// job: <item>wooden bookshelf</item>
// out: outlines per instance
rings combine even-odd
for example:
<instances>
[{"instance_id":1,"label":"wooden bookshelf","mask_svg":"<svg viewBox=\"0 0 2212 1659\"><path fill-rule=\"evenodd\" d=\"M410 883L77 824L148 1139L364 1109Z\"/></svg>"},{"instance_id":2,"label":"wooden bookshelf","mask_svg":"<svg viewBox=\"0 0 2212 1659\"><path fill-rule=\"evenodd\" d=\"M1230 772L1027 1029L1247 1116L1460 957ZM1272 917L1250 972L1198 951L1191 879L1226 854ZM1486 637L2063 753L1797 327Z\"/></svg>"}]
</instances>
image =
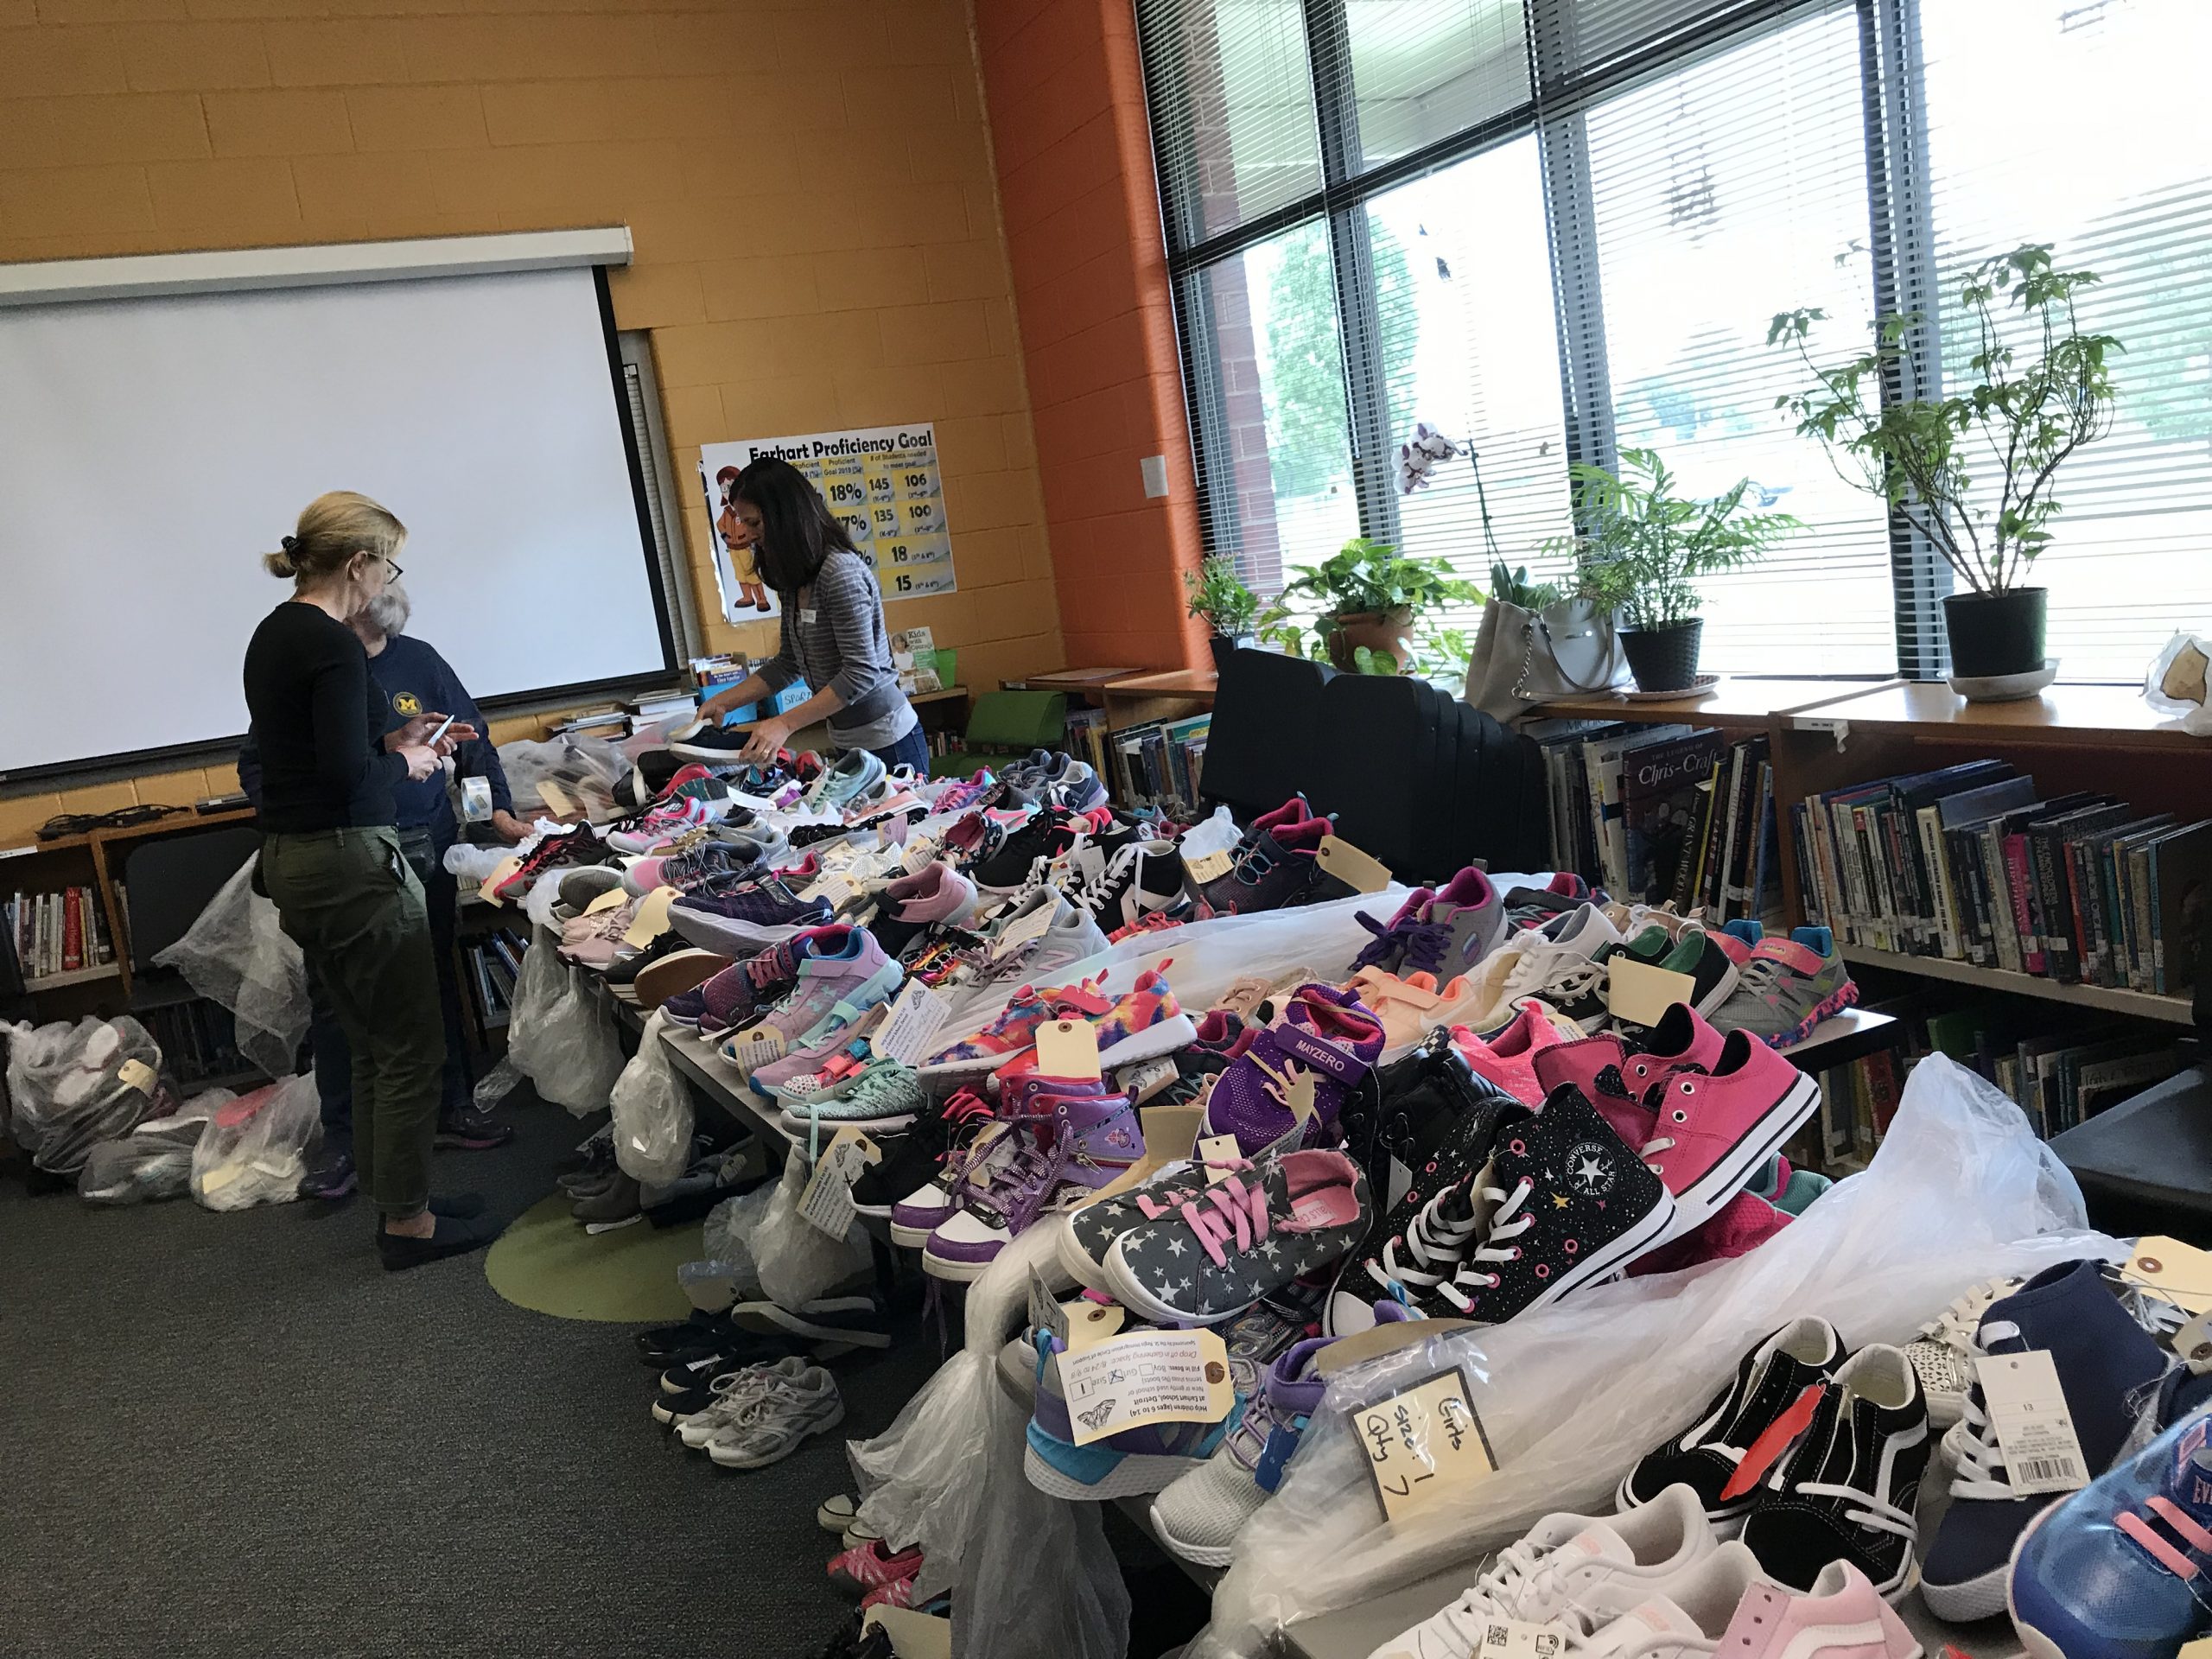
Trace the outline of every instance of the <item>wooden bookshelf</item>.
<instances>
[{"instance_id":1,"label":"wooden bookshelf","mask_svg":"<svg viewBox=\"0 0 2212 1659\"><path fill-rule=\"evenodd\" d=\"M2001 703L1969 703L1941 682L1859 682L1725 677L1708 697L1646 703L1606 695L1544 704L1542 716L1710 726L1737 737L1766 734L1773 765L1783 912L1792 926L1805 919L1791 806L1808 797L1886 776L1933 770L1979 758L2010 759L2048 795L2074 790L2100 790L2151 810L2197 817L2212 806L2212 738L2194 737L2148 706L2133 687L2095 684L2054 685L2035 698ZM2193 1023L2190 999L2076 983L1960 962L1843 945L1842 955L1857 964L2183 1026Z\"/></svg>"}]
</instances>

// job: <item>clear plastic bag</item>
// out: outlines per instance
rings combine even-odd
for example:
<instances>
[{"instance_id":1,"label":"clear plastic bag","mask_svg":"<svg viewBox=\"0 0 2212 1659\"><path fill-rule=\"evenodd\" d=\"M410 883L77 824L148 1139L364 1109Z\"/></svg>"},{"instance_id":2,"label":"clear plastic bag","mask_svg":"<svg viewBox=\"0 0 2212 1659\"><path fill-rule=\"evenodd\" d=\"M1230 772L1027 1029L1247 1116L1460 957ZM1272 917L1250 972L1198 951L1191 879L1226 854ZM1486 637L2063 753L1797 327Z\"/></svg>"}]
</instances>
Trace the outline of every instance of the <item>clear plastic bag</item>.
<instances>
[{"instance_id":1,"label":"clear plastic bag","mask_svg":"<svg viewBox=\"0 0 2212 1659\"><path fill-rule=\"evenodd\" d=\"M764 1183L750 1191L721 1201L709 1212L703 1224L702 1243L707 1256L729 1271L735 1284L748 1294L761 1291L759 1268L753 1241L779 1191L779 1183Z\"/></svg>"},{"instance_id":2,"label":"clear plastic bag","mask_svg":"<svg viewBox=\"0 0 2212 1659\"><path fill-rule=\"evenodd\" d=\"M1838 1184L1776 1237L1741 1258L1601 1287L1503 1325L1443 1335L1350 1370L1332 1381L1277 1492L1238 1540L1235 1563L1216 1590L1213 1623L1191 1656L1258 1655L1286 1622L1355 1604L1502 1547L1548 1511L1611 1512L1617 1482L1652 1445L1687 1426L1751 1346L1795 1316L1827 1316L1852 1345L1903 1342L1968 1286L1999 1274L2028 1274L2069 1258L2122 1254L2117 1242L2089 1230L2078 1186L2012 1103L1974 1074L1938 1054L1919 1062L1872 1166ZM1456 1366L1500 1464L1497 1473L1386 1529L1347 1413Z\"/></svg>"},{"instance_id":3,"label":"clear plastic bag","mask_svg":"<svg viewBox=\"0 0 2212 1659\"><path fill-rule=\"evenodd\" d=\"M614 810L613 784L632 771L632 762L620 745L601 738L566 734L543 741L519 741L499 746L498 751L518 815L531 817L548 809L539 786L550 779L594 821L611 816Z\"/></svg>"},{"instance_id":4,"label":"clear plastic bag","mask_svg":"<svg viewBox=\"0 0 2212 1659\"><path fill-rule=\"evenodd\" d=\"M925 1552L916 1599L923 1599L954 1585L960 1562L983 1522L983 1479L973 1451L993 1432L993 1399L1003 1395L995 1372L1000 1349L1026 1324L1033 1275L1063 1288L1073 1285L1060 1266L1054 1226L1027 1228L1007 1246L967 1291L963 1344L925 1384L883 1433L866 1442L849 1442L847 1453L862 1498L858 1517L895 1549L918 1543Z\"/></svg>"},{"instance_id":5,"label":"clear plastic bag","mask_svg":"<svg viewBox=\"0 0 2212 1659\"><path fill-rule=\"evenodd\" d=\"M2143 693L2145 701L2158 712L2178 718L2185 733L2194 735L2212 735L2212 688L2208 688L2208 675L2212 673L2212 644L2193 633L2177 632L2155 657L2146 674Z\"/></svg>"},{"instance_id":6,"label":"clear plastic bag","mask_svg":"<svg viewBox=\"0 0 2212 1659\"><path fill-rule=\"evenodd\" d=\"M76 1176L95 1145L129 1134L138 1123L175 1109L175 1091L160 1081L162 1052L143 1026L127 1016L109 1022L90 1016L78 1022L0 1027L9 1035L7 1081L10 1108L9 1137L30 1154L36 1167L54 1174Z\"/></svg>"},{"instance_id":7,"label":"clear plastic bag","mask_svg":"<svg viewBox=\"0 0 2212 1659\"><path fill-rule=\"evenodd\" d=\"M626 1064L613 1011L585 982L580 969L561 968L561 984L542 1020L533 1027L528 1045L531 1074L539 1096L582 1117L607 1109L613 1087ZM520 1009L510 1014L511 1053Z\"/></svg>"},{"instance_id":8,"label":"clear plastic bag","mask_svg":"<svg viewBox=\"0 0 2212 1659\"><path fill-rule=\"evenodd\" d=\"M236 1211L257 1205L289 1202L296 1198L305 1172L304 1152L320 1132L320 1100L311 1073L286 1078L219 1107L194 1149L190 1176L191 1194L202 1206L217 1211Z\"/></svg>"},{"instance_id":9,"label":"clear plastic bag","mask_svg":"<svg viewBox=\"0 0 2212 1659\"><path fill-rule=\"evenodd\" d=\"M194 1096L172 1116L146 1121L127 1135L93 1146L79 1176L78 1192L88 1203L121 1206L183 1197L188 1190L194 1150L214 1112L237 1097L230 1090L211 1090Z\"/></svg>"},{"instance_id":10,"label":"clear plastic bag","mask_svg":"<svg viewBox=\"0 0 2212 1659\"><path fill-rule=\"evenodd\" d=\"M870 1268L873 1258L868 1233L855 1219L842 1239L831 1236L802 1217L798 1206L810 1174L810 1166L797 1155L786 1157L780 1179L773 1185L773 1196L751 1241L763 1295L782 1307L796 1309Z\"/></svg>"},{"instance_id":11,"label":"clear plastic bag","mask_svg":"<svg viewBox=\"0 0 2212 1659\"><path fill-rule=\"evenodd\" d=\"M617 1077L610 1095L616 1161L622 1171L646 1185L667 1185L682 1176L689 1164L696 1115L690 1091L660 1036L666 1015L656 1008L648 1020L636 1052Z\"/></svg>"},{"instance_id":12,"label":"clear plastic bag","mask_svg":"<svg viewBox=\"0 0 2212 1659\"><path fill-rule=\"evenodd\" d=\"M310 1021L309 995L302 951L283 931L275 904L251 890L257 852L225 884L184 935L153 957L156 965L177 969L196 993L218 1003L233 1014L239 1052L267 1074L278 1077L291 1072Z\"/></svg>"},{"instance_id":13,"label":"clear plastic bag","mask_svg":"<svg viewBox=\"0 0 2212 1659\"><path fill-rule=\"evenodd\" d=\"M493 1069L475 1083L472 1093L472 1106L477 1112L487 1112L499 1109L512 1094L527 1081L511 1057L504 1056Z\"/></svg>"},{"instance_id":14,"label":"clear plastic bag","mask_svg":"<svg viewBox=\"0 0 2212 1659\"><path fill-rule=\"evenodd\" d=\"M958 1576L952 1599L952 1650L958 1659L1029 1659L1042 1654L1058 1659L1121 1659L1128 1648L1131 1600L1118 1562L1104 1534L1103 1504L1072 1503L1045 1495L1029 1482L1025 1467L1027 1413L1001 1389L993 1385L986 1390L984 1458L967 1452L971 1464L980 1463L981 1513L988 1521L957 1560Z\"/></svg>"},{"instance_id":15,"label":"clear plastic bag","mask_svg":"<svg viewBox=\"0 0 2212 1659\"><path fill-rule=\"evenodd\" d=\"M533 928L523 960L510 1016L508 1056L520 1073L539 1085L541 1094L550 1099L542 1086L550 1075L551 1035L560 1003L569 990L569 967L557 957L558 937L544 928Z\"/></svg>"}]
</instances>

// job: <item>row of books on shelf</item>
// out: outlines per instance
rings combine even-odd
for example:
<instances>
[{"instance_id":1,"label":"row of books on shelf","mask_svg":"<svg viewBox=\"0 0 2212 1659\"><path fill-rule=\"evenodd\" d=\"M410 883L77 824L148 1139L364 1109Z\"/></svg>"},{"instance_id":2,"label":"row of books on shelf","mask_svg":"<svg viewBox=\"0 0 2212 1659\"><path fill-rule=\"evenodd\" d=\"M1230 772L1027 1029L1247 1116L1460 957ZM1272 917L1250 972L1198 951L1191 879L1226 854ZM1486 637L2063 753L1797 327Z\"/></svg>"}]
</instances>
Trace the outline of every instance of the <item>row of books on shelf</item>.
<instances>
[{"instance_id":1,"label":"row of books on shelf","mask_svg":"<svg viewBox=\"0 0 2212 1659\"><path fill-rule=\"evenodd\" d=\"M486 1030L505 1027L511 1014L525 942L509 931L500 930L467 939L463 945L464 960L477 996Z\"/></svg>"},{"instance_id":2,"label":"row of books on shelf","mask_svg":"<svg viewBox=\"0 0 2212 1659\"><path fill-rule=\"evenodd\" d=\"M4 906L4 930L23 977L35 981L114 963L117 954L93 888L73 886L52 893L14 893Z\"/></svg>"},{"instance_id":3,"label":"row of books on shelf","mask_svg":"<svg viewBox=\"0 0 2212 1659\"><path fill-rule=\"evenodd\" d=\"M1172 721L1151 721L1118 730L1108 731L1104 710L1087 708L1072 710L1067 719L1066 749L1071 755L1090 765L1117 802L1126 807L1197 808L1211 715L1203 715Z\"/></svg>"},{"instance_id":4,"label":"row of books on shelf","mask_svg":"<svg viewBox=\"0 0 2212 1659\"><path fill-rule=\"evenodd\" d=\"M1864 1006L1898 1018L1902 1039L1897 1050L1878 1052L1821 1072L1821 1109L1783 1151L1792 1163L1835 1174L1866 1166L1891 1126L1911 1069L1929 1053L1941 1052L1986 1079L2019 1107L2039 1137L2049 1140L2177 1073L2188 1061L2174 1033L2079 1010L2055 1017L2051 1005L1987 997L1961 1002L1916 993Z\"/></svg>"},{"instance_id":5,"label":"row of books on shelf","mask_svg":"<svg viewBox=\"0 0 2212 1659\"><path fill-rule=\"evenodd\" d=\"M2112 795L2085 791L2043 794L2031 776L1993 758L1814 795L1790 808L1808 919L1829 925L1846 943L1911 956L1948 959L2078 983L2177 995L2196 982L2197 944L2212 868L2212 822L2143 811Z\"/></svg>"},{"instance_id":6,"label":"row of books on shelf","mask_svg":"<svg viewBox=\"0 0 2212 1659\"><path fill-rule=\"evenodd\" d=\"M1764 735L1732 740L1721 731L1679 724L1655 726L1596 721L1551 720L1524 727L1542 749L1549 795L1553 865L1576 870L1617 897L1689 909L1700 905L1715 921L1770 917L1779 907L1779 875L1772 767Z\"/></svg>"},{"instance_id":7,"label":"row of books on shelf","mask_svg":"<svg viewBox=\"0 0 2212 1659\"><path fill-rule=\"evenodd\" d=\"M161 1048L164 1067L180 1085L186 1088L215 1078L238 1078L252 1069L238 1050L234 1020L229 1011L210 1000L199 999L139 1011L136 1015Z\"/></svg>"}]
</instances>

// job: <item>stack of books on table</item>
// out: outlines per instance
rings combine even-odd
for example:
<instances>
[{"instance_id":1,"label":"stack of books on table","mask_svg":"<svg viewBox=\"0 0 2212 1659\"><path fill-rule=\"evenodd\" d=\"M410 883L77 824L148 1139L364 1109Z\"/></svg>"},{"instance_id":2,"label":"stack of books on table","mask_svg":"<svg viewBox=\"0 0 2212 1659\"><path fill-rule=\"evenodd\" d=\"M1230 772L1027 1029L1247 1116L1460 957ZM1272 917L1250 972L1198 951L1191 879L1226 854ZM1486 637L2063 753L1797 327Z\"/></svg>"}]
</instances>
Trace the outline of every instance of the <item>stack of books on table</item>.
<instances>
[{"instance_id":1,"label":"stack of books on table","mask_svg":"<svg viewBox=\"0 0 2212 1659\"><path fill-rule=\"evenodd\" d=\"M1845 944L2098 986L2177 996L2196 982L2196 943L2212 871L2212 821L2145 811L2112 795L2084 791L2046 792L2008 762L1989 759L1814 795L1791 807L1808 920L1829 925Z\"/></svg>"}]
</instances>

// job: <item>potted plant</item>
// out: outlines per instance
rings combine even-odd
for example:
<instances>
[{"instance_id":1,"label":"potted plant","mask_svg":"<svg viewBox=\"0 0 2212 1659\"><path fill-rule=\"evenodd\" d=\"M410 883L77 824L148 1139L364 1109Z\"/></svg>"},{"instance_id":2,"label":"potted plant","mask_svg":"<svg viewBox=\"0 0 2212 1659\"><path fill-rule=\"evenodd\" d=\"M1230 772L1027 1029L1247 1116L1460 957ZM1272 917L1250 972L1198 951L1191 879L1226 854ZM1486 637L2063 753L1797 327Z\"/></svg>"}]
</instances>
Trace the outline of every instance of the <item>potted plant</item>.
<instances>
[{"instance_id":1,"label":"potted plant","mask_svg":"<svg viewBox=\"0 0 2212 1659\"><path fill-rule=\"evenodd\" d=\"M1817 382L1814 389L1777 401L1797 417L1797 432L1822 441L1846 481L1880 497L1941 554L1966 590L1943 598L1955 683L2000 677L2056 675L2045 655L2046 590L2026 584L2034 561L2053 538L2048 524L2062 508L2052 491L2056 473L2075 450L2109 431L2114 398L2107 358L2125 349L2113 336L2082 332L2075 308L2076 292L2098 282L2094 272L2054 270L2049 245L2028 245L1973 267L1958 289L1972 350L1959 388L1941 397L1885 399L1883 391L1904 369L1920 315L1888 314L1876 321L1872 350L1825 370L1814 363L1806 341L1822 311L1805 308L1773 318L1769 343L1789 342ZM1999 695L2031 695L2040 684L2014 684ZM2018 335L2033 355L2024 362ZM1999 308L2012 311L2009 331Z\"/></svg>"},{"instance_id":2,"label":"potted plant","mask_svg":"<svg viewBox=\"0 0 2212 1659\"><path fill-rule=\"evenodd\" d=\"M1696 683L1702 626L1698 582L1702 577L1756 562L1777 542L1802 526L1789 514L1746 510L1757 487L1746 478L1711 500L1696 500L1675 494L1675 477L1655 450L1625 448L1618 473L1588 463L1571 467L1580 536L1549 546L1577 554L1580 593L1622 617L1621 644L1639 688L1647 691L1687 690Z\"/></svg>"},{"instance_id":3,"label":"potted plant","mask_svg":"<svg viewBox=\"0 0 2212 1659\"><path fill-rule=\"evenodd\" d=\"M1301 595L1319 601L1322 612L1314 625L1332 663L1344 671L1358 669L1360 649L1389 654L1401 668L1414 660L1416 620L1420 612L1445 602L1478 601L1483 595L1474 584L1453 576L1446 560L1402 556L1388 544L1357 537L1319 566L1300 566L1265 620L1280 624L1285 613L1282 602Z\"/></svg>"},{"instance_id":4,"label":"potted plant","mask_svg":"<svg viewBox=\"0 0 2212 1659\"><path fill-rule=\"evenodd\" d=\"M1224 554L1206 555L1198 570L1184 572L1188 614L1204 620L1211 630L1210 645L1217 669L1224 664L1229 652L1252 642L1260 602L1241 578L1232 560Z\"/></svg>"}]
</instances>

